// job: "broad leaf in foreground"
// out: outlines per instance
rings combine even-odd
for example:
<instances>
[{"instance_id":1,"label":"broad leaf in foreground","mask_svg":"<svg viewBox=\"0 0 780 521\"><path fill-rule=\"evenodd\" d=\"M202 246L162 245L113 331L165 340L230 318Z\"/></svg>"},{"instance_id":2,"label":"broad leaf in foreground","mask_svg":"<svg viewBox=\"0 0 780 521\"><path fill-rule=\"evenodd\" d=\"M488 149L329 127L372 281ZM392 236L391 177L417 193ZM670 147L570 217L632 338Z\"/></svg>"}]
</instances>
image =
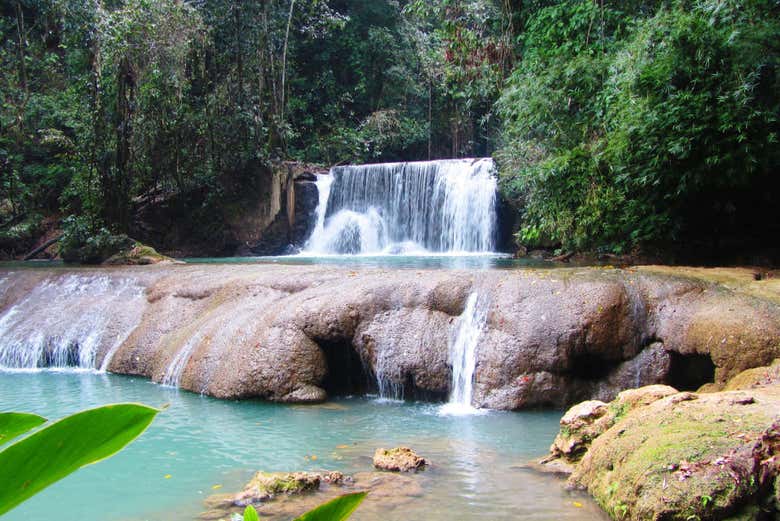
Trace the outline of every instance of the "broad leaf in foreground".
<instances>
[{"instance_id":1,"label":"broad leaf in foreground","mask_svg":"<svg viewBox=\"0 0 780 521\"><path fill-rule=\"evenodd\" d=\"M9 446L0 453L0 516L43 489L82 467L112 456L141 434L149 426L159 410L140 404L113 404L77 413L60 420Z\"/></svg>"},{"instance_id":2,"label":"broad leaf in foreground","mask_svg":"<svg viewBox=\"0 0 780 521\"><path fill-rule=\"evenodd\" d=\"M0 446L14 438L48 421L40 416L33 414L13 412L8 412L4 413L0 413Z\"/></svg>"},{"instance_id":3,"label":"broad leaf in foreground","mask_svg":"<svg viewBox=\"0 0 780 521\"><path fill-rule=\"evenodd\" d=\"M368 494L365 492L359 492L340 496L310 511L295 519L294 521L342 521L348 518L356 509Z\"/></svg>"}]
</instances>

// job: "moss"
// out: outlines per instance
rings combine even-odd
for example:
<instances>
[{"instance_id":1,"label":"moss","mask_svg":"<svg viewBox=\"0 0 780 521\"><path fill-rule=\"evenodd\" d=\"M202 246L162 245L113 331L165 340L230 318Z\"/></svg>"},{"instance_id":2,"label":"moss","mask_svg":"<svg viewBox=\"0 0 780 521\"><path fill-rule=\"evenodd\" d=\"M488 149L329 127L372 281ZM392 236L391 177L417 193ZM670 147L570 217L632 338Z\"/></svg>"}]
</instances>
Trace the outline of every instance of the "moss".
<instances>
[{"instance_id":1,"label":"moss","mask_svg":"<svg viewBox=\"0 0 780 521\"><path fill-rule=\"evenodd\" d=\"M171 258L159 253L153 248L147 245L136 242L131 248L125 249L107 259L103 264L112 265L143 265L154 264L162 262L176 262Z\"/></svg>"},{"instance_id":2,"label":"moss","mask_svg":"<svg viewBox=\"0 0 780 521\"><path fill-rule=\"evenodd\" d=\"M780 359L775 359L771 365L767 367L762 367L751 369L744 371L733 378L725 385L724 390L739 390L780 383Z\"/></svg>"},{"instance_id":3,"label":"moss","mask_svg":"<svg viewBox=\"0 0 780 521\"><path fill-rule=\"evenodd\" d=\"M780 390L773 388L753 402L744 402L744 393L721 393L699 396L678 394L628 412L613 426L594 441L572 476L573 484L585 486L603 508L615 519L667 519L672 520L719 519L750 501L762 486L752 458L764 432L772 423L780 402Z\"/></svg>"},{"instance_id":4,"label":"moss","mask_svg":"<svg viewBox=\"0 0 780 521\"><path fill-rule=\"evenodd\" d=\"M311 475L307 473L276 473L258 472L249 483L247 487L253 489L256 494L259 498L267 498L282 494L298 494L319 489L320 480L318 475Z\"/></svg>"}]
</instances>

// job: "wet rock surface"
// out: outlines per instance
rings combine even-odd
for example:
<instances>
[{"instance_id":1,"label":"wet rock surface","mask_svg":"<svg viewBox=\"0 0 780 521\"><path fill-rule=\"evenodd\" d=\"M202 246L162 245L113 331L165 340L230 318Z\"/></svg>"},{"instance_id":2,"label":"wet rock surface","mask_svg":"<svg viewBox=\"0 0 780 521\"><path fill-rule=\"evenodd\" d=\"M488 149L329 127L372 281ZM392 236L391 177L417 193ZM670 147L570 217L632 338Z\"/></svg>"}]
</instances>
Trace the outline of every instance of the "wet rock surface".
<instances>
[{"instance_id":1,"label":"wet rock surface","mask_svg":"<svg viewBox=\"0 0 780 521\"><path fill-rule=\"evenodd\" d=\"M177 383L182 388L221 398L258 398L282 402L315 403L335 393L359 393L376 389L378 380L404 397L444 398L450 390L451 363L448 344L470 293L478 291L488 303L486 324L478 345L474 387L474 405L498 409L569 405L585 399L612 401L621 390L664 383L690 392L709 382L717 390L738 373L780 359L780 287L775 279L755 281L748 270L720 270L710 279L707 270L576 268L481 271L388 269L257 264L253 265L185 265L78 269L79 276L132 280L144 289L143 315L129 335L116 345L106 342L96 347L98 365L105 357L110 371ZM36 287L68 275L69 269L6 271L0 298L0 312L27 298L36 298ZM104 303L117 318L130 313L118 298ZM62 308L64 319L81 312L76 304Z\"/></svg>"}]
</instances>

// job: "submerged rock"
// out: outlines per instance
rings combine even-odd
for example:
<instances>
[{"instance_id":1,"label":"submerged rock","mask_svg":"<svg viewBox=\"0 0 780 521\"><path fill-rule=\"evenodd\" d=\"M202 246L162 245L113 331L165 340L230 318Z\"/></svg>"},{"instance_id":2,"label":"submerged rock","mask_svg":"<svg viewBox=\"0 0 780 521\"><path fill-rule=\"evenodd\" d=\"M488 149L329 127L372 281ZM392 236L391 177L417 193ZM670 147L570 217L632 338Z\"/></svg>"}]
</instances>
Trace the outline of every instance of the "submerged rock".
<instances>
[{"instance_id":1,"label":"submerged rock","mask_svg":"<svg viewBox=\"0 0 780 521\"><path fill-rule=\"evenodd\" d=\"M423 469L428 463L426 459L419 456L412 449L405 447L399 447L391 449L377 448L373 457L373 466L382 470L397 472L404 472L415 471Z\"/></svg>"},{"instance_id":2,"label":"submerged rock","mask_svg":"<svg viewBox=\"0 0 780 521\"><path fill-rule=\"evenodd\" d=\"M553 465L570 464L573 471L569 485L586 489L613 518L624 520L667 520L776 519L780 514L777 492L780 472L780 384L753 387L748 391L729 391L710 393L672 393L673 389L655 386L624 392L610 404L588 402L572 407L561 422L562 428L547 460ZM565 451L574 439L578 451Z\"/></svg>"}]
</instances>

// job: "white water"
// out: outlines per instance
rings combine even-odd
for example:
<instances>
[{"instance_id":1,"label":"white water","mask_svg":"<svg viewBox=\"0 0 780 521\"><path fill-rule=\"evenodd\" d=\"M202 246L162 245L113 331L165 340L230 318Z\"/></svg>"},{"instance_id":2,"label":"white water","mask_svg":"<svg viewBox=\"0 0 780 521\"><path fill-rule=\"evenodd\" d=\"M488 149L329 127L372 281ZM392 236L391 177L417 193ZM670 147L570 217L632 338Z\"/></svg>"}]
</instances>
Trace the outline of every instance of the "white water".
<instances>
[{"instance_id":1,"label":"white water","mask_svg":"<svg viewBox=\"0 0 780 521\"><path fill-rule=\"evenodd\" d=\"M0 369L29 370L48 368L69 368L87 370L106 369L114 352L140 321L144 300L143 288L133 279L102 276L68 275L61 277L53 277L40 283L22 300L0 315Z\"/></svg>"},{"instance_id":2,"label":"white water","mask_svg":"<svg viewBox=\"0 0 780 521\"><path fill-rule=\"evenodd\" d=\"M440 414L453 415L462 415L478 413L479 409L473 408L472 403L474 374L476 366L478 344L484 328L487 317L487 305L479 296L476 291L469 296L463 312L459 317L454 333L451 338L449 344L450 357L452 365L452 384L449 402L440 408Z\"/></svg>"},{"instance_id":3,"label":"white water","mask_svg":"<svg viewBox=\"0 0 780 521\"><path fill-rule=\"evenodd\" d=\"M493 161L489 158L379 164L333 168L329 175L318 175L319 201L315 228L304 248L303 254L368 254L417 255L431 252L444 253L487 253L495 250L496 221L496 193L497 183Z\"/></svg>"}]
</instances>

